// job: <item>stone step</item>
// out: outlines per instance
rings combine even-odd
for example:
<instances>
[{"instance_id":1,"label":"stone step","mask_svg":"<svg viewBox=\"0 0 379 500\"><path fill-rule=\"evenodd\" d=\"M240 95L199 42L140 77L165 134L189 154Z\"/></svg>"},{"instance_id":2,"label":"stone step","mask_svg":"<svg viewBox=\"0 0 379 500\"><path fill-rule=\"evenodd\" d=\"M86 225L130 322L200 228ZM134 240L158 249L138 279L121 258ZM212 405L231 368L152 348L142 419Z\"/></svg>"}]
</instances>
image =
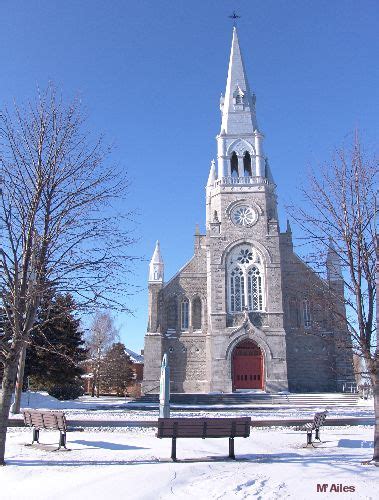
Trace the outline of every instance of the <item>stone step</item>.
<instances>
[{"instance_id":1,"label":"stone step","mask_svg":"<svg viewBox=\"0 0 379 500\"><path fill-rule=\"evenodd\" d=\"M325 405L329 406L344 405L357 405L361 400L358 394L335 393L315 394L278 394L256 393L204 394L194 394L172 393L169 400L173 404L202 405L231 404L235 405L242 404L268 405L313 406ZM159 394L149 394L138 399L137 402L142 403L159 403Z\"/></svg>"}]
</instances>

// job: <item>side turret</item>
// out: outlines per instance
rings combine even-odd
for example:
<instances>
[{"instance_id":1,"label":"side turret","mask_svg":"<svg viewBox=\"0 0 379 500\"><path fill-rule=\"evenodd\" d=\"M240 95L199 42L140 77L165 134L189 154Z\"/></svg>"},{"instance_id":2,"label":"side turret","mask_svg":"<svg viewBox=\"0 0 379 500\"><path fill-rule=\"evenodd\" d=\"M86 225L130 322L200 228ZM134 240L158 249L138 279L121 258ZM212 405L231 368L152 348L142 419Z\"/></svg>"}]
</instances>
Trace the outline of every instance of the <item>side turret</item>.
<instances>
[{"instance_id":1,"label":"side turret","mask_svg":"<svg viewBox=\"0 0 379 500\"><path fill-rule=\"evenodd\" d=\"M157 241L153 255L149 265L149 283L163 283L164 279L164 265L162 257L161 257L159 241Z\"/></svg>"},{"instance_id":2,"label":"side turret","mask_svg":"<svg viewBox=\"0 0 379 500\"><path fill-rule=\"evenodd\" d=\"M346 314L344 292L344 283L342 271L342 262L340 257L337 252L332 239L330 237L328 247L328 251L326 261L327 279L329 284L329 288L332 294L332 299L339 322L341 321L341 318L345 318Z\"/></svg>"},{"instance_id":3,"label":"side turret","mask_svg":"<svg viewBox=\"0 0 379 500\"><path fill-rule=\"evenodd\" d=\"M160 292L163 286L164 278L164 265L162 257L161 257L159 241L157 241L153 255L149 265L148 294L148 308L149 312L148 319L148 332L158 332L160 327L159 310L159 300Z\"/></svg>"},{"instance_id":4,"label":"side turret","mask_svg":"<svg viewBox=\"0 0 379 500\"><path fill-rule=\"evenodd\" d=\"M338 255L332 240L331 238L329 241L327 257L326 259L327 277L329 283L338 282L342 282L343 286L343 281L341 259L339 255Z\"/></svg>"}]
</instances>

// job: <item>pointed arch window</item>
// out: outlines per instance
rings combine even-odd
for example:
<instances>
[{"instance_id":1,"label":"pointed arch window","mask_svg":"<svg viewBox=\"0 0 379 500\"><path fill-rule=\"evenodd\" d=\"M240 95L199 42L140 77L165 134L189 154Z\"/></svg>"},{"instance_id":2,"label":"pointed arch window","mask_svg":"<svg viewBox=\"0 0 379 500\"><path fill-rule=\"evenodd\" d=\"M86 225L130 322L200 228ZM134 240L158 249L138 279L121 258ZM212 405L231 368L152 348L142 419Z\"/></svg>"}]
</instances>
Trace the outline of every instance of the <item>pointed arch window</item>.
<instances>
[{"instance_id":1,"label":"pointed arch window","mask_svg":"<svg viewBox=\"0 0 379 500\"><path fill-rule=\"evenodd\" d=\"M293 298L289 300L289 313L290 323L292 327L299 327L299 312L298 303L296 299Z\"/></svg>"},{"instance_id":2,"label":"pointed arch window","mask_svg":"<svg viewBox=\"0 0 379 500\"><path fill-rule=\"evenodd\" d=\"M246 151L243 158L244 172L244 176L250 176L251 178L252 174L251 157L249 152L247 151Z\"/></svg>"},{"instance_id":3,"label":"pointed arch window","mask_svg":"<svg viewBox=\"0 0 379 500\"><path fill-rule=\"evenodd\" d=\"M198 296L193 300L192 307L192 325L194 330L200 330L202 327L202 305L201 300Z\"/></svg>"},{"instance_id":4,"label":"pointed arch window","mask_svg":"<svg viewBox=\"0 0 379 500\"><path fill-rule=\"evenodd\" d=\"M168 329L172 329L176 330L177 326L177 303L176 298L172 298L168 300L167 309L167 325Z\"/></svg>"},{"instance_id":5,"label":"pointed arch window","mask_svg":"<svg viewBox=\"0 0 379 500\"><path fill-rule=\"evenodd\" d=\"M303 302L303 315L304 327L306 328L310 328L312 323L310 303L308 299L304 299Z\"/></svg>"},{"instance_id":6,"label":"pointed arch window","mask_svg":"<svg viewBox=\"0 0 379 500\"><path fill-rule=\"evenodd\" d=\"M237 266L231 273L230 278L230 294L231 300L230 304L232 312L238 312L243 310L245 306L245 280L243 271Z\"/></svg>"},{"instance_id":7,"label":"pointed arch window","mask_svg":"<svg viewBox=\"0 0 379 500\"><path fill-rule=\"evenodd\" d=\"M264 296L264 268L262 263L262 259L257 250L249 245L244 244L234 248L228 257L227 263L228 303L228 311L231 313L241 312L246 309L250 311L263 311L265 303Z\"/></svg>"},{"instance_id":8,"label":"pointed arch window","mask_svg":"<svg viewBox=\"0 0 379 500\"><path fill-rule=\"evenodd\" d=\"M188 330L189 324L189 300L187 299L183 299L181 303L181 329L184 330Z\"/></svg>"},{"instance_id":9,"label":"pointed arch window","mask_svg":"<svg viewBox=\"0 0 379 500\"><path fill-rule=\"evenodd\" d=\"M233 94L234 101L234 105L239 105L239 106L244 104L244 100L245 95L243 91L240 87L237 87Z\"/></svg>"},{"instance_id":10,"label":"pointed arch window","mask_svg":"<svg viewBox=\"0 0 379 500\"><path fill-rule=\"evenodd\" d=\"M236 152L233 152L231 156L230 162L231 172L231 176L234 177L238 177L238 158Z\"/></svg>"},{"instance_id":11,"label":"pointed arch window","mask_svg":"<svg viewBox=\"0 0 379 500\"><path fill-rule=\"evenodd\" d=\"M262 310L263 306L262 280L262 278L259 270L255 265L247 272L248 280L248 302L249 310L256 311Z\"/></svg>"}]
</instances>

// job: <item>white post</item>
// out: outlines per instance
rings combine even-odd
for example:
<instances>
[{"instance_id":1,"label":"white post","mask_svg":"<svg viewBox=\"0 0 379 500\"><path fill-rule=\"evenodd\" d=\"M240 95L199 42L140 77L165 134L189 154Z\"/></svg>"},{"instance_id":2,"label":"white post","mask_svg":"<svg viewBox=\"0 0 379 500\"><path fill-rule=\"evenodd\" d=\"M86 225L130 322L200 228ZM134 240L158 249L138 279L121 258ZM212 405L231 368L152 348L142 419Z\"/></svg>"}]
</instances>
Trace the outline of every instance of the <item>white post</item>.
<instances>
[{"instance_id":1,"label":"white post","mask_svg":"<svg viewBox=\"0 0 379 500\"><path fill-rule=\"evenodd\" d=\"M165 353L162 360L160 382L160 393L159 418L170 418L170 369L168 363L168 358L166 353Z\"/></svg>"}]
</instances>

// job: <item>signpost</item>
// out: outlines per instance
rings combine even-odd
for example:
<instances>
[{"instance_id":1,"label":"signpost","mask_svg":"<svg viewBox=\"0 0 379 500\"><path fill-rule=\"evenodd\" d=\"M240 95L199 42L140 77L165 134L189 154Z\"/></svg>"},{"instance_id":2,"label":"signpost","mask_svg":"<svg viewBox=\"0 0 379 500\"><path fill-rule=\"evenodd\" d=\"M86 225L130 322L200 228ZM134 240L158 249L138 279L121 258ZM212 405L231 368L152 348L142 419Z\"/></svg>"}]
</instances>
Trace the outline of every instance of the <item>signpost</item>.
<instances>
[{"instance_id":1,"label":"signpost","mask_svg":"<svg viewBox=\"0 0 379 500\"><path fill-rule=\"evenodd\" d=\"M160 382L160 393L159 418L170 418L170 369L168 363L168 358L166 353L165 353L162 360Z\"/></svg>"}]
</instances>

